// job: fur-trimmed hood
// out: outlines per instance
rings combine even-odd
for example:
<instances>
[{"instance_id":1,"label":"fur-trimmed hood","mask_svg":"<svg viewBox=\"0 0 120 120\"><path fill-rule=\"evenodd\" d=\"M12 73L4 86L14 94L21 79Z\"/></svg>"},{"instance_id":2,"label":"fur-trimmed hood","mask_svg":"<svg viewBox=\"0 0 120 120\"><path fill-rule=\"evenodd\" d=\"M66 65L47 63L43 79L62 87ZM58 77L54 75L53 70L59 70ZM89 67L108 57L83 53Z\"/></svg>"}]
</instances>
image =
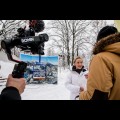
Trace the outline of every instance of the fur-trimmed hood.
<instances>
[{"instance_id":1,"label":"fur-trimmed hood","mask_svg":"<svg viewBox=\"0 0 120 120\"><path fill-rule=\"evenodd\" d=\"M112 52L113 53L120 54L120 33L116 33L116 34L111 35L102 39L97 43L96 42L95 46L93 50L93 54L95 55L101 52L107 51L105 52Z\"/></svg>"}]
</instances>

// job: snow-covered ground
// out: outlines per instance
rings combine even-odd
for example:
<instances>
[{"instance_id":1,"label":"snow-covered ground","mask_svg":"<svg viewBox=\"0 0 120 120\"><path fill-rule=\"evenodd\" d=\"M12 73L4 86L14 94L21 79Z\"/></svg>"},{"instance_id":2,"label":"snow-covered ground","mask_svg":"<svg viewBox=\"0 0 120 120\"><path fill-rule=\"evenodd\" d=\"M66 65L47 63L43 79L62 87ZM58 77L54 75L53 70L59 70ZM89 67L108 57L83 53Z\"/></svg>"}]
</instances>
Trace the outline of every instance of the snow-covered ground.
<instances>
[{"instance_id":1,"label":"snow-covered ground","mask_svg":"<svg viewBox=\"0 0 120 120\"><path fill-rule=\"evenodd\" d=\"M67 72L68 72L67 68L66 70L62 69L60 70L59 68L58 77L58 84L30 84L26 85L26 87L24 93L21 95L23 100L69 100L70 93L69 92L65 87L65 79L64 79ZM12 72L14 65L15 64L7 62L1 61L0 60L1 67L2 65L2 70L0 70L0 74L5 78ZM0 81L0 93L5 86L6 82L6 81Z\"/></svg>"},{"instance_id":2,"label":"snow-covered ground","mask_svg":"<svg viewBox=\"0 0 120 120\"><path fill-rule=\"evenodd\" d=\"M10 73L12 73L12 71L14 67L14 63L4 62L5 61L0 61L1 68L0 72L0 76L4 77L2 78L7 78Z\"/></svg>"},{"instance_id":3,"label":"snow-covered ground","mask_svg":"<svg viewBox=\"0 0 120 120\"><path fill-rule=\"evenodd\" d=\"M22 95L22 99L25 100L69 100L70 93L69 92L65 87L65 79L64 79L66 74L64 74L68 72L68 70L63 70L63 68L61 74L59 71L58 78L58 82L57 86L56 84L36 84L38 85L31 84L27 85L25 90L23 94Z\"/></svg>"}]
</instances>

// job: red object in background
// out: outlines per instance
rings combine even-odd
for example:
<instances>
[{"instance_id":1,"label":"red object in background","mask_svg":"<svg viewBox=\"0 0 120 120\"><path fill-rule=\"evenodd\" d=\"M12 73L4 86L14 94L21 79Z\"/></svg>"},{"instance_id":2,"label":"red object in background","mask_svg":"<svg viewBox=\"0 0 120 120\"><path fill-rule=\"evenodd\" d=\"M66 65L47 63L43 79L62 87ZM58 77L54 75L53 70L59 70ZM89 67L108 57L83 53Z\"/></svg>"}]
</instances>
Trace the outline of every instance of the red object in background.
<instances>
[{"instance_id":1,"label":"red object in background","mask_svg":"<svg viewBox=\"0 0 120 120\"><path fill-rule=\"evenodd\" d=\"M35 26L37 22L37 20L29 20L29 26L34 27L35 27Z\"/></svg>"},{"instance_id":2,"label":"red object in background","mask_svg":"<svg viewBox=\"0 0 120 120\"><path fill-rule=\"evenodd\" d=\"M29 20L29 27L33 27L36 33L37 32L38 33L39 32L41 32L45 29L45 25L43 20Z\"/></svg>"}]
</instances>

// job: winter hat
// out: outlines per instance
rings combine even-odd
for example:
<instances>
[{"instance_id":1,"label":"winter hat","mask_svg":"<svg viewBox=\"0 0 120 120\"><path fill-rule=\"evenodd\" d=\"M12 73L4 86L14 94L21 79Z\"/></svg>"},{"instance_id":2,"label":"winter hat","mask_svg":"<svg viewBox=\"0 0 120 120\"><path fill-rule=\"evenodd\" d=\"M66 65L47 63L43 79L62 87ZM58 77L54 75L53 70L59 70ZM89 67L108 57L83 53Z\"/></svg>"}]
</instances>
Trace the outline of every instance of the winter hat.
<instances>
[{"instance_id":1,"label":"winter hat","mask_svg":"<svg viewBox=\"0 0 120 120\"><path fill-rule=\"evenodd\" d=\"M112 34L114 34L118 32L117 28L116 28L113 26L106 26L102 28L99 32L97 38L97 42L101 39L108 36Z\"/></svg>"}]
</instances>

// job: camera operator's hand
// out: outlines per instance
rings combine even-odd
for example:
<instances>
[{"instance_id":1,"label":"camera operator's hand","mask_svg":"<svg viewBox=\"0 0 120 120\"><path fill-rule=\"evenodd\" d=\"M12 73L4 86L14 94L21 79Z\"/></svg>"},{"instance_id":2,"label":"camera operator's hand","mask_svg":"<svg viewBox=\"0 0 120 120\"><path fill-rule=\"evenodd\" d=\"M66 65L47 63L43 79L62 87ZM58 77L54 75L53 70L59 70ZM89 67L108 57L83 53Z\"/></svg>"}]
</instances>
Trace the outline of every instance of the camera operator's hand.
<instances>
[{"instance_id":1,"label":"camera operator's hand","mask_svg":"<svg viewBox=\"0 0 120 120\"><path fill-rule=\"evenodd\" d=\"M8 76L8 77L6 85L6 87L13 87L17 88L20 94L22 94L24 91L26 83L25 84L25 79L23 78L17 79L19 78L13 78L11 74Z\"/></svg>"},{"instance_id":2,"label":"camera operator's hand","mask_svg":"<svg viewBox=\"0 0 120 120\"><path fill-rule=\"evenodd\" d=\"M80 87L80 92L84 91L84 88L82 87Z\"/></svg>"}]
</instances>

